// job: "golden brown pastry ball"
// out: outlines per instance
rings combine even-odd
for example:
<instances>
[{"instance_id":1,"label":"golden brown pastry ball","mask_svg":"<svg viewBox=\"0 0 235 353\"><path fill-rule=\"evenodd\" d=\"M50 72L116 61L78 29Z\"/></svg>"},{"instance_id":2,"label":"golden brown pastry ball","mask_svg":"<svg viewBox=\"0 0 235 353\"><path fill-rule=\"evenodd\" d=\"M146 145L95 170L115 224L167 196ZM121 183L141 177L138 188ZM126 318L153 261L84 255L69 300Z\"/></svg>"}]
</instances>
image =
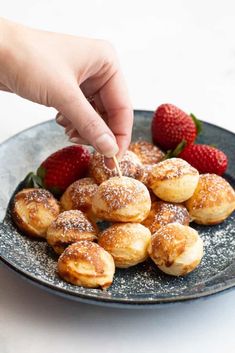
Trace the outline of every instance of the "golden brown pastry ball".
<instances>
[{"instance_id":1,"label":"golden brown pastry ball","mask_svg":"<svg viewBox=\"0 0 235 353\"><path fill-rule=\"evenodd\" d=\"M50 192L44 189L32 188L22 190L15 195L14 200L12 206L12 217L14 221L20 230L29 235L35 237L41 237L45 238L46 236L47 229L51 223L58 215L60 211L59 203L57 201Z\"/></svg>"},{"instance_id":2,"label":"golden brown pastry ball","mask_svg":"<svg viewBox=\"0 0 235 353\"><path fill-rule=\"evenodd\" d=\"M97 231L96 225L93 225L83 212L79 210L72 210L68 211L64 211L52 222L47 231L47 240L48 244L52 246L56 253L61 254L67 246L78 241L83 240L87 240L92 241L96 239Z\"/></svg>"},{"instance_id":3,"label":"golden brown pastry ball","mask_svg":"<svg viewBox=\"0 0 235 353\"><path fill-rule=\"evenodd\" d=\"M203 254L203 241L199 236L197 231L190 227L182 225L178 223L172 223L162 227L158 231L153 234L149 249L149 255L158 267L160 269L164 272L170 275L177 276L185 275L194 270L200 264Z\"/></svg>"},{"instance_id":4,"label":"golden brown pastry ball","mask_svg":"<svg viewBox=\"0 0 235 353\"><path fill-rule=\"evenodd\" d=\"M199 175L198 171L185 161L179 158L172 158L163 161L157 164L152 168L148 181L149 186L158 197L164 201L180 203L190 198L193 194L196 188L199 179Z\"/></svg>"},{"instance_id":5,"label":"golden brown pastry ball","mask_svg":"<svg viewBox=\"0 0 235 353\"><path fill-rule=\"evenodd\" d=\"M161 161L165 155L166 154L162 151L156 146L149 142L143 140L139 140L130 144L129 149L131 151L135 153L139 158L142 164L147 165L155 164Z\"/></svg>"},{"instance_id":6,"label":"golden brown pastry ball","mask_svg":"<svg viewBox=\"0 0 235 353\"><path fill-rule=\"evenodd\" d=\"M58 272L61 278L70 283L75 285L94 288L98 287L107 288L112 284L115 268L114 260L110 254L97 244L92 242L86 241L80 241L73 244L66 248L59 258L58 263Z\"/></svg>"},{"instance_id":7,"label":"golden brown pastry ball","mask_svg":"<svg viewBox=\"0 0 235 353\"><path fill-rule=\"evenodd\" d=\"M179 223L185 225L189 225L190 219L189 213L188 212L185 206L178 204L170 203L162 201L154 201L152 204L150 212L148 216L142 223L144 225L150 229L151 233L155 233L159 228L169 223Z\"/></svg>"},{"instance_id":8,"label":"golden brown pastry ball","mask_svg":"<svg viewBox=\"0 0 235 353\"><path fill-rule=\"evenodd\" d=\"M151 207L151 201L149 192L143 183L134 179L126 177L113 177L101 184L98 189L93 198L92 210L97 217L104 220L122 222L142 222L147 216Z\"/></svg>"},{"instance_id":9,"label":"golden brown pastry ball","mask_svg":"<svg viewBox=\"0 0 235 353\"><path fill-rule=\"evenodd\" d=\"M210 225L220 223L224 221L235 209L235 194L234 190L228 182L222 177L215 174L201 174L199 180L197 187L194 193L191 198L187 200L185 204L187 208L192 219L197 223L206 225Z\"/></svg>"},{"instance_id":10,"label":"golden brown pastry ball","mask_svg":"<svg viewBox=\"0 0 235 353\"><path fill-rule=\"evenodd\" d=\"M76 209L80 210L84 212L89 212L91 208L92 200L92 198L98 187L98 186L93 178L86 177L76 181L69 186L64 193L61 198L61 204L64 210L69 210Z\"/></svg>"},{"instance_id":11,"label":"golden brown pastry ball","mask_svg":"<svg viewBox=\"0 0 235 353\"><path fill-rule=\"evenodd\" d=\"M154 168L155 164L151 164L147 165L143 165L143 175L141 179L141 182L145 184L147 188L151 190L150 185L149 187L149 182L152 169ZM151 192L153 193L152 190Z\"/></svg>"},{"instance_id":12,"label":"golden brown pastry ball","mask_svg":"<svg viewBox=\"0 0 235 353\"><path fill-rule=\"evenodd\" d=\"M111 170L105 166L104 160L104 156L98 153L99 152L94 152L90 164L89 168L90 176L94 178L98 185L112 177L117 176L118 174L116 169ZM127 151L124 155L121 161L119 162L119 166L123 176L126 176L134 178L138 180L141 180L144 174L143 167L138 157L132 151Z\"/></svg>"},{"instance_id":13,"label":"golden brown pastry ball","mask_svg":"<svg viewBox=\"0 0 235 353\"><path fill-rule=\"evenodd\" d=\"M149 256L147 251L151 238L151 234L149 229L138 223L116 223L102 232L99 236L98 242L100 246L101 246L113 256L116 266L122 268L126 268L135 265L144 261Z\"/></svg>"}]
</instances>

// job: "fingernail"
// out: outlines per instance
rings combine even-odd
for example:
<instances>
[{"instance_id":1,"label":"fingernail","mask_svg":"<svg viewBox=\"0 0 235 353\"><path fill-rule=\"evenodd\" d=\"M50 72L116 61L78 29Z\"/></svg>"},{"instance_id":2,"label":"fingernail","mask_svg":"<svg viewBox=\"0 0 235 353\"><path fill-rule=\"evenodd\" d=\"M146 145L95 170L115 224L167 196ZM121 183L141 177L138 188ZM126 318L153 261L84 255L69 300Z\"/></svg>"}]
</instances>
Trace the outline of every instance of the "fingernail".
<instances>
[{"instance_id":1,"label":"fingernail","mask_svg":"<svg viewBox=\"0 0 235 353\"><path fill-rule=\"evenodd\" d=\"M113 158L106 158L105 156L104 161L105 165L108 169L113 170L117 169L116 168L115 164L113 160Z\"/></svg>"},{"instance_id":2,"label":"fingernail","mask_svg":"<svg viewBox=\"0 0 235 353\"><path fill-rule=\"evenodd\" d=\"M70 142L82 145L89 145L87 141L81 138L77 137L72 137L74 138L69 139Z\"/></svg>"},{"instance_id":3,"label":"fingernail","mask_svg":"<svg viewBox=\"0 0 235 353\"><path fill-rule=\"evenodd\" d=\"M63 116L60 114L59 113L56 117L56 121L59 123L61 123L63 120Z\"/></svg>"},{"instance_id":4,"label":"fingernail","mask_svg":"<svg viewBox=\"0 0 235 353\"><path fill-rule=\"evenodd\" d=\"M66 130L68 129L65 129L65 134L67 134L70 138L70 135L74 132L74 128L69 128L71 129Z\"/></svg>"},{"instance_id":5,"label":"fingernail","mask_svg":"<svg viewBox=\"0 0 235 353\"><path fill-rule=\"evenodd\" d=\"M119 149L115 141L109 134L106 133L102 135L96 140L96 147L99 151L101 153L105 155L105 157L110 158L111 158L117 154Z\"/></svg>"},{"instance_id":6,"label":"fingernail","mask_svg":"<svg viewBox=\"0 0 235 353\"><path fill-rule=\"evenodd\" d=\"M70 138L69 141L73 143L80 143L80 139L76 137L72 137L74 138Z\"/></svg>"}]
</instances>

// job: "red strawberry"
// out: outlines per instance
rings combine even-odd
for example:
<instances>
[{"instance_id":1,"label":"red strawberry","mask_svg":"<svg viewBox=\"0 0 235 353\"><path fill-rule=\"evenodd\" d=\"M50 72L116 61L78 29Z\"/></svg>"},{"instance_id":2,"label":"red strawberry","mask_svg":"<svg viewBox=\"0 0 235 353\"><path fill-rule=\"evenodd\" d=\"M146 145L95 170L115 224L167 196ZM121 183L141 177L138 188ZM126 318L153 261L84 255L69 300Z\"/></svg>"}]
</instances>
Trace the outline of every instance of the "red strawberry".
<instances>
[{"instance_id":1,"label":"red strawberry","mask_svg":"<svg viewBox=\"0 0 235 353\"><path fill-rule=\"evenodd\" d=\"M191 116L187 114L175 106L171 104L161 104L157 109L153 117L152 124L152 137L154 142L161 147L166 150L170 149L174 149L182 140L186 140L187 144L191 144L194 142L197 135L200 131L200 124L198 120L192 114Z\"/></svg>"},{"instance_id":2,"label":"red strawberry","mask_svg":"<svg viewBox=\"0 0 235 353\"><path fill-rule=\"evenodd\" d=\"M177 156L185 160L194 167L201 173L214 173L220 175L224 173L227 167L228 160L226 155L220 150L214 147L208 145L202 144L196 144L192 145L189 145L185 147L183 151Z\"/></svg>"},{"instance_id":3,"label":"red strawberry","mask_svg":"<svg viewBox=\"0 0 235 353\"><path fill-rule=\"evenodd\" d=\"M72 145L59 150L49 156L40 166L37 171L37 175L33 177L33 173L31 173L26 177L29 185L34 186L38 185L43 187L51 191L54 195L59 196L70 184L76 180L85 176L87 172L90 159L90 153L88 149L80 145Z\"/></svg>"}]
</instances>

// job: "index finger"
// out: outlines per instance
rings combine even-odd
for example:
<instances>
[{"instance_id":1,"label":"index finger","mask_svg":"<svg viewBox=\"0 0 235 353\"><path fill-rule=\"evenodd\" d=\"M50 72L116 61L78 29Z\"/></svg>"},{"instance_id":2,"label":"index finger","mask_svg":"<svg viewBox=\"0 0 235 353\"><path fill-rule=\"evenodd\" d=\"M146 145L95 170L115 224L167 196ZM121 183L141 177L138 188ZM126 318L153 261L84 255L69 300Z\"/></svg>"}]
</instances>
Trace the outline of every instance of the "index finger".
<instances>
[{"instance_id":1,"label":"index finger","mask_svg":"<svg viewBox=\"0 0 235 353\"><path fill-rule=\"evenodd\" d=\"M109 126L116 138L119 149L118 156L119 160L126 151L130 143L131 139L132 130L133 122L133 110L125 82L122 73L118 69L114 74L106 83L101 89L99 93L101 101L107 117Z\"/></svg>"}]
</instances>

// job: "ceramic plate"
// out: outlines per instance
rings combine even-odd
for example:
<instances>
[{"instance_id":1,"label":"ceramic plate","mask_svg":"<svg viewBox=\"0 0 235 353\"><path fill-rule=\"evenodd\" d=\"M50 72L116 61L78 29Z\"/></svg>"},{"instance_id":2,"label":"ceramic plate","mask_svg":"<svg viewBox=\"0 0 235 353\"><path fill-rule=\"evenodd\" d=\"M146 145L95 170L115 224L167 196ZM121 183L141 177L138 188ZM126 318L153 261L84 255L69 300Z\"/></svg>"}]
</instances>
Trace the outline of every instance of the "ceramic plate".
<instances>
[{"instance_id":1,"label":"ceramic plate","mask_svg":"<svg viewBox=\"0 0 235 353\"><path fill-rule=\"evenodd\" d=\"M9 201L20 180L31 170L35 170L42 160L52 152L68 144L66 140L62 129L51 120L24 131L4 142L0 147L0 163L1 167L0 174L1 184L0 207L0 218L2 222L0 226L0 257L4 263L32 282L55 293L75 300L108 306L131 307L150 307L162 304L189 300L205 296L222 291L235 285L235 213L222 224L210 227L193 224L191 226L198 230L204 241L205 247L205 253L201 265L193 272L184 278L176 278L165 275L156 268L150 260L140 265L135 266L129 269L120 269L116 271L114 281L111 287L106 291L73 286L60 279L56 272L56 257L45 241L32 240L19 233L12 223L7 207ZM208 123L204 123L203 132L198 141L210 144L215 144L229 156L229 169L224 177L235 187L235 134ZM150 126L153 113L148 111L135 111L135 121L132 140L143 139L151 141ZM18 184L18 188L23 186Z\"/></svg>"}]
</instances>

